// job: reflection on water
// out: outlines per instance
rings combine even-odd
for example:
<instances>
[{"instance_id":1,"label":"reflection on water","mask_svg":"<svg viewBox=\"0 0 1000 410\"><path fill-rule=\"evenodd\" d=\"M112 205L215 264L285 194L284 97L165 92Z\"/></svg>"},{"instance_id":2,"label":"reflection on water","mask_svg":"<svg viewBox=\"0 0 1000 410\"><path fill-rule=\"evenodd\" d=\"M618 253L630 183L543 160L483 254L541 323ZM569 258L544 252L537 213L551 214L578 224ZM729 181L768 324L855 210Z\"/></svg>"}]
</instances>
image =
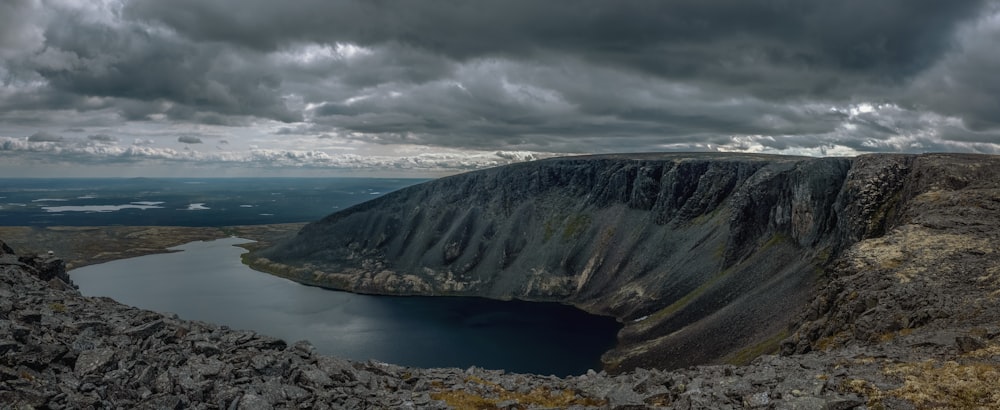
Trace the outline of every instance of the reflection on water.
<instances>
[{"instance_id":1,"label":"reflection on water","mask_svg":"<svg viewBox=\"0 0 1000 410\"><path fill-rule=\"evenodd\" d=\"M511 371L561 375L580 374L590 368L599 369L599 356L613 345L615 335L620 326L612 319L590 315L570 307L552 303L506 302L474 298L395 297L360 295L309 287L252 270L240 263L239 255L245 251L231 245L248 242L237 237L207 242L195 242L173 248L184 252L146 256L79 268L70 272L82 293L89 296L109 296L123 303L152 310L175 313L183 318L219 323L235 328L250 329L282 338L289 342L306 339L312 342L320 352L358 360L373 359L410 366L431 367L466 367L472 365Z\"/></svg>"}]
</instances>

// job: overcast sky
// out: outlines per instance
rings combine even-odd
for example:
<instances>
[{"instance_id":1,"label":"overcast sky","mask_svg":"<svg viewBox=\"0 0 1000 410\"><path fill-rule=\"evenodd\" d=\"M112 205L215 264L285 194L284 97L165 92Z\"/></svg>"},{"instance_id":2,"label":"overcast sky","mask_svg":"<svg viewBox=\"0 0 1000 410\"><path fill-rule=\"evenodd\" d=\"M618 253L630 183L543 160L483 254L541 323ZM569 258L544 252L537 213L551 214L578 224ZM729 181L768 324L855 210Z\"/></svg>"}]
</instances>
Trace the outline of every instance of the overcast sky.
<instances>
[{"instance_id":1,"label":"overcast sky","mask_svg":"<svg viewBox=\"0 0 1000 410\"><path fill-rule=\"evenodd\" d=\"M381 0L0 0L0 176L436 175L554 155L589 153L665 151L740 151L823 156L886 152L1000 152L1000 2L949 0L675 0L667 1L543 0L453 1Z\"/></svg>"}]
</instances>

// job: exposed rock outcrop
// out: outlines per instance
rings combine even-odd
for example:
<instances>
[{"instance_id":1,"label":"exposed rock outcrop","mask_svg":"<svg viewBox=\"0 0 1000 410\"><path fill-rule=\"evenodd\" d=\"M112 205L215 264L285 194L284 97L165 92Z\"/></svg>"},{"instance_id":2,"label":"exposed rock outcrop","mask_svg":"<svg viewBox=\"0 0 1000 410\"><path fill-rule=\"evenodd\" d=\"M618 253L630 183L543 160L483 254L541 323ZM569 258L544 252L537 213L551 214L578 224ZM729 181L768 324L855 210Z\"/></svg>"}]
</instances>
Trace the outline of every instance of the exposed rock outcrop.
<instances>
[{"instance_id":1,"label":"exposed rock outcrop","mask_svg":"<svg viewBox=\"0 0 1000 410\"><path fill-rule=\"evenodd\" d=\"M48 255L29 254L22 256L18 256L11 247L4 242L0 240L0 266L16 266L26 270L32 273L38 278L51 284L51 286L59 288L76 288L66 270L66 265L63 260L50 254Z\"/></svg>"},{"instance_id":2,"label":"exposed rock outcrop","mask_svg":"<svg viewBox=\"0 0 1000 410\"><path fill-rule=\"evenodd\" d=\"M924 213L926 195L972 191L984 181L1000 177L997 157L974 155L872 155L855 158L808 158L737 154L630 154L550 159L458 175L407 188L337 213L303 228L294 239L248 257L254 267L309 284L366 293L487 296L570 303L594 313L614 316L624 323L618 347L605 355L607 368L619 371L637 367L676 368L703 363L744 362L762 352L776 350L782 338L793 335L785 350L806 351L823 336L844 331L845 320L815 323L812 319L831 314L827 306L813 306L808 318L795 316L817 300L841 297L835 280L819 299L811 299L815 287L848 270L831 264L841 255L862 253L865 241L895 234ZM906 323L915 325L926 319L914 318ZM806 328L787 328L792 321Z\"/></svg>"},{"instance_id":3,"label":"exposed rock outcrop","mask_svg":"<svg viewBox=\"0 0 1000 410\"><path fill-rule=\"evenodd\" d=\"M907 166L909 177L899 181L895 196L885 200L885 219L872 221L885 226L874 230L881 235L869 235L846 250L841 257L827 267L827 275L816 295L792 327L796 332L782 345L783 353L802 352L853 343L876 343L910 333L919 328L966 327L988 327L1000 323L1000 160L996 157L950 155L926 155L911 159Z\"/></svg>"}]
</instances>

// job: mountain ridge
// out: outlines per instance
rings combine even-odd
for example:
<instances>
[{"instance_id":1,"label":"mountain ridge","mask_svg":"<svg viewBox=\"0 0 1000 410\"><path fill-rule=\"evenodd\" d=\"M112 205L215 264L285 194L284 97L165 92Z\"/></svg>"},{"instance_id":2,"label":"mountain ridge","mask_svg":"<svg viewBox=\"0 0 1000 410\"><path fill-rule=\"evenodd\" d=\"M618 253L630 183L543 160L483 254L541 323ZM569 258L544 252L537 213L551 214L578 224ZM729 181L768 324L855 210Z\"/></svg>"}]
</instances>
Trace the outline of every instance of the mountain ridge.
<instances>
[{"instance_id":1,"label":"mountain ridge","mask_svg":"<svg viewBox=\"0 0 1000 410\"><path fill-rule=\"evenodd\" d=\"M960 154L875 154L852 158L818 158L763 155L762 154L622 154L548 159L457 175L403 189L334 214L304 227L294 239L246 257L251 266L309 284L364 293L480 296L566 302L597 314L612 315L624 323L618 346L604 357L608 369L627 369L639 366L672 368L745 359L749 350L776 350L778 341L793 332L786 326L807 303L827 266L845 249L861 240L880 236L897 224L908 200L936 186L927 179L950 181L961 179L948 170L952 163L984 163L989 172L996 172L996 157Z\"/></svg>"}]
</instances>

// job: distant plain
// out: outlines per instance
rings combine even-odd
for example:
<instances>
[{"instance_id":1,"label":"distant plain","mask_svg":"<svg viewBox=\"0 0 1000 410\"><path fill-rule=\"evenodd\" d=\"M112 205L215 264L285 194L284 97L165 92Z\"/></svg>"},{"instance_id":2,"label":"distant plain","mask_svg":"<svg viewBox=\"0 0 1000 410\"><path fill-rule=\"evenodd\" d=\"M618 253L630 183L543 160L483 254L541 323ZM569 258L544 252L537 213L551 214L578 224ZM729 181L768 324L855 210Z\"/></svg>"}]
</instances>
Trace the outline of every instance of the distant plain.
<instances>
[{"instance_id":1,"label":"distant plain","mask_svg":"<svg viewBox=\"0 0 1000 410\"><path fill-rule=\"evenodd\" d=\"M72 268L124 258L166 252L166 248L198 240L216 239L234 235L259 242L243 245L248 248L265 245L296 232L303 224L394 190L425 181L420 179L350 178L75 178L56 179L9 178L0 180L0 237L22 252L44 253L52 250Z\"/></svg>"}]
</instances>

